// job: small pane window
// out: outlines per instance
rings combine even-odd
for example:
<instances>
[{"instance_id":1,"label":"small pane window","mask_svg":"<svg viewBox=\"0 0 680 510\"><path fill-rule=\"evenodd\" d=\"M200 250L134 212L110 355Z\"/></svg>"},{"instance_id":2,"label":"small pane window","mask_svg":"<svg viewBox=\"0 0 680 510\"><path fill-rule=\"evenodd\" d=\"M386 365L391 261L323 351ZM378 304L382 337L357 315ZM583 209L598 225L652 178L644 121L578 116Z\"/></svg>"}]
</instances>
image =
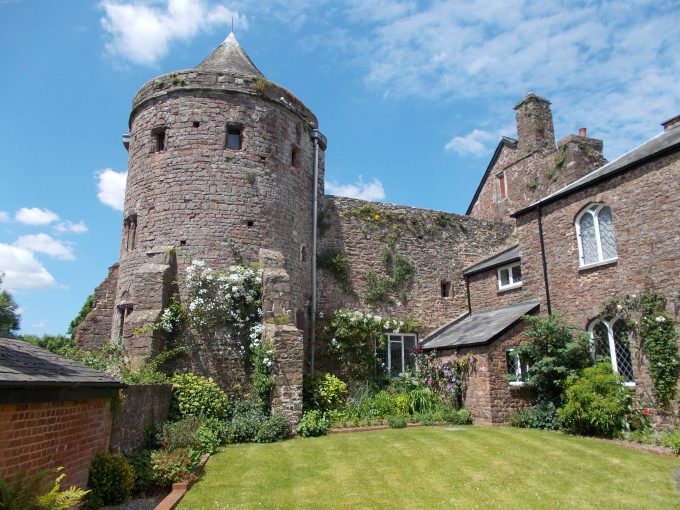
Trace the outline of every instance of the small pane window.
<instances>
[{"instance_id":1,"label":"small pane window","mask_svg":"<svg viewBox=\"0 0 680 510\"><path fill-rule=\"evenodd\" d=\"M601 319L592 324L590 328L591 342L593 353L596 358L604 358L611 362L613 371L618 373L624 377L627 385L634 385L635 383L633 372L633 362L629 344L627 331L622 320L612 321L605 319Z\"/></svg>"},{"instance_id":2,"label":"small pane window","mask_svg":"<svg viewBox=\"0 0 680 510\"><path fill-rule=\"evenodd\" d=\"M575 221L580 262L581 267L604 262L615 261L617 256L616 238L613 225L611 209L607 205L601 204L593 204L580 213Z\"/></svg>"},{"instance_id":3,"label":"small pane window","mask_svg":"<svg viewBox=\"0 0 680 510\"><path fill-rule=\"evenodd\" d=\"M507 266L503 267L498 270L498 282L499 290L504 290L519 287L522 285L521 265L518 263Z\"/></svg>"},{"instance_id":4,"label":"small pane window","mask_svg":"<svg viewBox=\"0 0 680 510\"><path fill-rule=\"evenodd\" d=\"M381 362L386 373L391 377L397 377L408 370L415 370L415 357L414 353L417 345L417 338L415 334L394 334L390 333L385 336L385 347L376 350L376 355Z\"/></svg>"},{"instance_id":5,"label":"small pane window","mask_svg":"<svg viewBox=\"0 0 680 510\"><path fill-rule=\"evenodd\" d=\"M234 150L240 150L242 146L241 133L240 129L233 128L229 128L227 135L227 148Z\"/></svg>"},{"instance_id":6,"label":"small pane window","mask_svg":"<svg viewBox=\"0 0 680 510\"><path fill-rule=\"evenodd\" d=\"M514 348L506 349L506 359L507 377L511 384L523 384L526 380L528 368L527 362L520 357Z\"/></svg>"}]
</instances>

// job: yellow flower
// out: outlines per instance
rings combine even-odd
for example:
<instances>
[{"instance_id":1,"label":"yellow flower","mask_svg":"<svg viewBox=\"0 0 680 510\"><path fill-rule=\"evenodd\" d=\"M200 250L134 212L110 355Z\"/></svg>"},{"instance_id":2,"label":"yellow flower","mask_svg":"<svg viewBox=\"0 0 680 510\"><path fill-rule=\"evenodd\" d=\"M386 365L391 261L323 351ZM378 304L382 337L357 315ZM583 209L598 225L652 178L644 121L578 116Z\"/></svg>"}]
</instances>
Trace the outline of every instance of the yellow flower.
<instances>
[{"instance_id":1,"label":"yellow flower","mask_svg":"<svg viewBox=\"0 0 680 510\"><path fill-rule=\"evenodd\" d=\"M374 218L377 222L380 218L379 214L375 214L374 217Z\"/></svg>"}]
</instances>

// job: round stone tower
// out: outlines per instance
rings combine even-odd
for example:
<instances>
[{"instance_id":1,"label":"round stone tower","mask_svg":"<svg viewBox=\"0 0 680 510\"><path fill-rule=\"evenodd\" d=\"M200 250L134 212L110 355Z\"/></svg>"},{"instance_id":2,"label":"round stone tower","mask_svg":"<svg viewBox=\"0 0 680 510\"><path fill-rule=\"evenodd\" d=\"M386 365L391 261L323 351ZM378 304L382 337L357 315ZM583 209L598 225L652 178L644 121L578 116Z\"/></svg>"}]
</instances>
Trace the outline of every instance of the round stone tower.
<instances>
[{"instance_id":1,"label":"round stone tower","mask_svg":"<svg viewBox=\"0 0 680 510\"><path fill-rule=\"evenodd\" d=\"M140 332L139 328L154 323L174 292L182 291L181 278L191 258L204 260L211 267L224 269L233 264L257 262L260 248L281 252L290 280L291 309L294 321L303 321L311 293L311 264L314 146L308 132L317 126L316 116L291 93L266 79L243 50L232 33L196 68L159 76L142 86L134 98L129 123L129 159L121 249L111 337L121 338L133 357L154 353L160 346L153 334ZM320 151L318 194L323 195L323 156Z\"/></svg>"}]
</instances>

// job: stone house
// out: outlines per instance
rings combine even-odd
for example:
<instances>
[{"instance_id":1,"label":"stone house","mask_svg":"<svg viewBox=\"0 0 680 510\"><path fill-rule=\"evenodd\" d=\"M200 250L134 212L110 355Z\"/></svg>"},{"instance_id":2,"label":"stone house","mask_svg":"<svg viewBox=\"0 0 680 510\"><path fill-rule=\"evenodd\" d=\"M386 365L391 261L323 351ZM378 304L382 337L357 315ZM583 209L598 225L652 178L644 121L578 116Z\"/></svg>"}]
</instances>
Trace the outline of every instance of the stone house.
<instances>
[{"instance_id":1,"label":"stone house","mask_svg":"<svg viewBox=\"0 0 680 510\"><path fill-rule=\"evenodd\" d=\"M324 195L324 140L314 113L288 90L267 80L231 35L196 68L165 74L143 85L133 100L129 134L123 139L129 158L120 257L94 295L95 307L76 331L76 338L84 348L95 349L109 339L120 339L132 357L143 358L164 349L163 336L146 328L157 320L173 294L187 301L182 275L194 257L222 270L235 263L261 262L264 271L263 308L265 321L286 314L292 325L264 325L275 344L275 403L297 421L301 412L302 373L316 346L312 309L327 313L343 308L418 319L421 330L390 336L386 356L402 367L407 366L415 336L426 337L425 348L468 350L485 356L467 399L479 421L503 422L510 410L526 404L528 397L522 387L508 387L506 351L521 339L521 315L559 310L585 327L599 314L597 306L614 290L640 289L651 269L662 291L677 285L678 265L672 254L678 243L677 208L678 165L677 154L680 131L672 121L664 134L607 165L602 154L602 141L588 137L585 128L556 142L549 101L530 93L515 107L518 139L501 139L465 215ZM187 334L185 338L196 350L182 367L210 374L226 388L245 382L245 374L232 350ZM322 265L339 253L344 266ZM645 248L634 257L629 250L642 242Z\"/></svg>"}]
</instances>

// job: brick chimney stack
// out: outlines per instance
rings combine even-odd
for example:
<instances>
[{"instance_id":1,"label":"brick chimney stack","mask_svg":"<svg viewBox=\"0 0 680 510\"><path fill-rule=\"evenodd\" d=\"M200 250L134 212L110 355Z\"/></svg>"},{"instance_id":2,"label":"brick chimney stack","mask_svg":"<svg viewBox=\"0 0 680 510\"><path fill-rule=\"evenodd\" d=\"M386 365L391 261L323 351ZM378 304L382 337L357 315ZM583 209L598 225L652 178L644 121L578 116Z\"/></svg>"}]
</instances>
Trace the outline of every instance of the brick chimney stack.
<instances>
[{"instance_id":1,"label":"brick chimney stack","mask_svg":"<svg viewBox=\"0 0 680 510\"><path fill-rule=\"evenodd\" d=\"M549 101L530 92L522 101L515 106L518 137L518 149L520 153L527 154L537 151L549 151L555 149L555 144L553 120Z\"/></svg>"}]
</instances>

